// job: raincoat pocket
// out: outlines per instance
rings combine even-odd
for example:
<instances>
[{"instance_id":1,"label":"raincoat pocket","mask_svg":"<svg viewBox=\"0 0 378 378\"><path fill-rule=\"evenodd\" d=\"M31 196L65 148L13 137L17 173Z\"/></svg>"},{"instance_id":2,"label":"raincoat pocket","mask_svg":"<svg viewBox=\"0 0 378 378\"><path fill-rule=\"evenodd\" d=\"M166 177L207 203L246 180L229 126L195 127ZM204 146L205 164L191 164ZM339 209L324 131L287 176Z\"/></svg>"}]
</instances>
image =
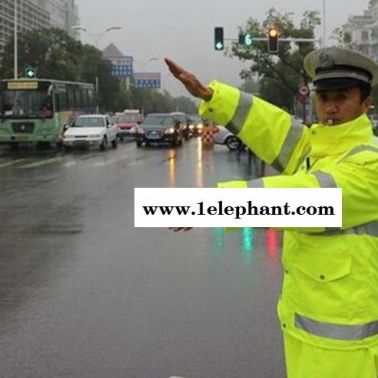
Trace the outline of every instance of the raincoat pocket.
<instances>
[{"instance_id":1,"label":"raincoat pocket","mask_svg":"<svg viewBox=\"0 0 378 378\"><path fill-rule=\"evenodd\" d=\"M303 253L297 261L293 279L299 296L297 303L299 312L307 315L320 316L324 319L328 318L334 320L339 318L348 317L353 311L353 306L351 302L351 293L353 282L351 279L352 263L352 257L344 251L331 253L316 253L316 251L306 251L309 253Z\"/></svg>"}]
</instances>

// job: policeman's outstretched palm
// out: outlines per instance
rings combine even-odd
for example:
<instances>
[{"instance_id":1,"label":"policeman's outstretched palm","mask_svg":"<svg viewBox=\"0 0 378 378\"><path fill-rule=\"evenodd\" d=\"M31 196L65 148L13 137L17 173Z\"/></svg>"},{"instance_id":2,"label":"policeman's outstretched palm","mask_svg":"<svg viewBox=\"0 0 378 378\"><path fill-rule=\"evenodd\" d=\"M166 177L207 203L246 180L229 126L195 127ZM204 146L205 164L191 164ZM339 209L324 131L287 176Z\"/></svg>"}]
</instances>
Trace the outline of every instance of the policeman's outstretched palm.
<instances>
[{"instance_id":1,"label":"policeman's outstretched palm","mask_svg":"<svg viewBox=\"0 0 378 378\"><path fill-rule=\"evenodd\" d=\"M176 78L182 82L188 91L194 96L202 99L206 101L210 100L212 96L212 90L206 86L205 86L199 81L195 75L185 70L181 67L171 60L165 57L165 61L170 71Z\"/></svg>"}]
</instances>

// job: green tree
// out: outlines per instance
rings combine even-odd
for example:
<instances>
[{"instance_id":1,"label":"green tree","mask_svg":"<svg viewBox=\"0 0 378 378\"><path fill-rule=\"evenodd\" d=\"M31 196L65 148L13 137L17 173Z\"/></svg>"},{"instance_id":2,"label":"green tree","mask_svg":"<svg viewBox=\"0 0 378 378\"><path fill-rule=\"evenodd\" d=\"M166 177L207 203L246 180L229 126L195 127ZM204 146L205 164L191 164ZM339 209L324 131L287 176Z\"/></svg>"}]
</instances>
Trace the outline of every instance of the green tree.
<instances>
[{"instance_id":1,"label":"green tree","mask_svg":"<svg viewBox=\"0 0 378 378\"><path fill-rule=\"evenodd\" d=\"M44 29L20 32L18 38L18 65L19 69L18 76L23 77L26 68L30 66L38 69L38 77L43 78L53 78L59 80L71 80L76 81L80 80L81 72L78 68L80 65L82 44L72 38L63 30L55 28ZM0 75L7 78L13 77L13 65L14 59L13 36L6 45Z\"/></svg>"},{"instance_id":2,"label":"green tree","mask_svg":"<svg viewBox=\"0 0 378 378\"><path fill-rule=\"evenodd\" d=\"M95 84L96 76L98 76L99 82L99 103L101 111L112 111L117 107L121 93L121 88L120 81L112 75L112 63L108 59L104 59L100 50L93 46L88 44L81 45L81 54L80 67L77 69L81 72L80 79L81 81L88 82Z\"/></svg>"},{"instance_id":3,"label":"green tree","mask_svg":"<svg viewBox=\"0 0 378 378\"><path fill-rule=\"evenodd\" d=\"M341 47L347 48L367 54L364 50L364 45L360 44L353 40L351 30L347 28L343 27L337 27L332 33L331 37L335 42L335 44ZM378 84L372 88L371 95L372 102L373 108L371 112L378 115Z\"/></svg>"},{"instance_id":4,"label":"green tree","mask_svg":"<svg viewBox=\"0 0 378 378\"><path fill-rule=\"evenodd\" d=\"M122 90L119 98L122 99L117 105L116 109L119 111L129 108L141 109L145 114L155 112L170 112L179 110L188 113L192 113L196 111L196 105L190 98L182 96L180 97L172 97L169 92L165 90L161 92L155 89L142 89L132 88L126 91Z\"/></svg>"},{"instance_id":5,"label":"green tree","mask_svg":"<svg viewBox=\"0 0 378 378\"><path fill-rule=\"evenodd\" d=\"M314 49L314 44L309 42L292 42L290 43L282 41L279 44L279 52L276 54L267 53L267 41L255 41L251 47L243 46L234 41L227 53L231 56L236 57L243 61L251 61L251 66L240 73L241 78L245 79L249 79L256 76L259 80L260 86L259 92L260 96L273 103L289 110L293 110L293 104L298 92L299 86L307 83L308 79L303 69L303 59L310 51ZM247 22L243 27L240 27L240 32L248 32L255 37L266 38L267 31L270 26L274 26L278 28L279 32L279 38L300 38L313 39L316 26L320 24L320 19L317 11L306 11L303 15L299 27L296 27L288 13L282 14L272 8L268 10L266 18L261 22L251 18Z\"/></svg>"}]
</instances>

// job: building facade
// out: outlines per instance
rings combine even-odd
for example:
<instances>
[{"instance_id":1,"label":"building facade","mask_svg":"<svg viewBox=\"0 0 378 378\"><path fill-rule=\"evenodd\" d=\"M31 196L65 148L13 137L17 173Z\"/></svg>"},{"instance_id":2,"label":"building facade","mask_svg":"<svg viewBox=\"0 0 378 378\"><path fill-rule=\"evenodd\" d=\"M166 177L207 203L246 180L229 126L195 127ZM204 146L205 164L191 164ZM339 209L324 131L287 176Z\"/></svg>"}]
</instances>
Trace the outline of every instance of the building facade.
<instances>
[{"instance_id":1,"label":"building facade","mask_svg":"<svg viewBox=\"0 0 378 378\"><path fill-rule=\"evenodd\" d=\"M378 0L370 0L369 2L368 9L364 11L362 15L353 15L348 18L348 23L343 26L343 32L349 34L351 38L351 42L354 47L378 61Z\"/></svg>"},{"instance_id":2,"label":"building facade","mask_svg":"<svg viewBox=\"0 0 378 378\"><path fill-rule=\"evenodd\" d=\"M15 15L15 7L17 3L17 23L19 32L50 27L57 27L63 29L69 33L72 37L77 38L77 32L72 27L79 24L78 9L75 4L75 0L0 0L0 63L4 53L4 47L14 35Z\"/></svg>"}]
</instances>

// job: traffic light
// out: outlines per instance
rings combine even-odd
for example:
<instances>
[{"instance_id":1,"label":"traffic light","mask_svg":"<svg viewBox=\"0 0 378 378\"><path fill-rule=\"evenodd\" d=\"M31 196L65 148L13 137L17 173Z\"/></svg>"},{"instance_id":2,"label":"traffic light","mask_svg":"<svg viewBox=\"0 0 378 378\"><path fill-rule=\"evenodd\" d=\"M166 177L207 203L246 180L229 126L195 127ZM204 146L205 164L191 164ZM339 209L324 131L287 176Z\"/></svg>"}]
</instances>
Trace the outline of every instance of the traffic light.
<instances>
[{"instance_id":1,"label":"traffic light","mask_svg":"<svg viewBox=\"0 0 378 378\"><path fill-rule=\"evenodd\" d=\"M224 50L224 32L223 27L215 27L214 32L214 46L215 50L221 51L219 50Z\"/></svg>"},{"instance_id":2,"label":"traffic light","mask_svg":"<svg viewBox=\"0 0 378 378\"><path fill-rule=\"evenodd\" d=\"M240 33L239 36L239 43L240 45L251 46L253 42L253 39L251 34L249 33Z\"/></svg>"},{"instance_id":3,"label":"traffic light","mask_svg":"<svg viewBox=\"0 0 378 378\"><path fill-rule=\"evenodd\" d=\"M28 78L36 78L37 76L37 69L32 67L29 67L25 69L25 76Z\"/></svg>"},{"instance_id":4,"label":"traffic light","mask_svg":"<svg viewBox=\"0 0 378 378\"><path fill-rule=\"evenodd\" d=\"M279 49L278 36L278 29L275 27L271 27L268 31L268 52L273 53L277 53Z\"/></svg>"}]
</instances>

